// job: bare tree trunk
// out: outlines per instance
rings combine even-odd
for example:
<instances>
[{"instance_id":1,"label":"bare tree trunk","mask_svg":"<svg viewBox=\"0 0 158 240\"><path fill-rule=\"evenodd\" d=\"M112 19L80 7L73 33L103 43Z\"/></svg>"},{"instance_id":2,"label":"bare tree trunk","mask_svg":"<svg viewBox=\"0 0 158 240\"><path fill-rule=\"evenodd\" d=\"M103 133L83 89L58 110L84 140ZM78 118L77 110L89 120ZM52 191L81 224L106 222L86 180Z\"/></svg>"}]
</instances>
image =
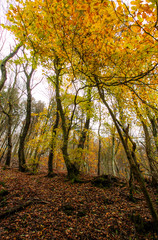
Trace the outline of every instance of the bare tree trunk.
<instances>
[{"instance_id":1,"label":"bare tree trunk","mask_svg":"<svg viewBox=\"0 0 158 240\"><path fill-rule=\"evenodd\" d=\"M115 167L115 130L113 130L112 135L112 157L111 161L112 167L112 173L115 177L116 174Z\"/></svg>"},{"instance_id":2,"label":"bare tree trunk","mask_svg":"<svg viewBox=\"0 0 158 240\"><path fill-rule=\"evenodd\" d=\"M5 165L8 166L10 166L11 161L12 147L12 135L11 131L12 127L12 105L10 101L10 98L9 100L9 111L7 116L8 118L8 135L7 133L8 141L8 147L6 161Z\"/></svg>"},{"instance_id":3,"label":"bare tree trunk","mask_svg":"<svg viewBox=\"0 0 158 240\"><path fill-rule=\"evenodd\" d=\"M54 152L56 145L56 138L57 130L59 123L59 113L57 109L56 111L56 120L52 130L52 133L50 147L49 155L48 164L48 176L51 176L53 173L53 166Z\"/></svg>"},{"instance_id":4,"label":"bare tree trunk","mask_svg":"<svg viewBox=\"0 0 158 240\"><path fill-rule=\"evenodd\" d=\"M27 103L26 116L25 123L22 133L21 131L19 146L18 154L19 160L19 170L22 172L26 171L26 163L24 150L25 146L25 141L29 128L31 120L31 91L30 84L31 78L33 74L34 70L33 66L29 74L27 73L25 67L24 69L25 75L27 79L26 85L27 91Z\"/></svg>"},{"instance_id":5,"label":"bare tree trunk","mask_svg":"<svg viewBox=\"0 0 158 240\"><path fill-rule=\"evenodd\" d=\"M98 176L100 176L101 172L100 173L101 167L101 138L100 134L101 122L101 107L99 104L99 119L98 134L99 141L98 148L98 170L97 168L98 172Z\"/></svg>"}]
</instances>

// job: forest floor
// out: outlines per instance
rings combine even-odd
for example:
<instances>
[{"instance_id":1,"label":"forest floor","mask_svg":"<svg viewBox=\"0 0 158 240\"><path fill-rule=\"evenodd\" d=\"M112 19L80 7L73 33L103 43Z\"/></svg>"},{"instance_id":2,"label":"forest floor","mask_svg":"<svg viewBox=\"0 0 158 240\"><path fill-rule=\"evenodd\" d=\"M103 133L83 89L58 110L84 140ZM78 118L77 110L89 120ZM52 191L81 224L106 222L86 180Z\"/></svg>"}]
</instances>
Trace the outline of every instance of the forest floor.
<instances>
[{"instance_id":1,"label":"forest floor","mask_svg":"<svg viewBox=\"0 0 158 240\"><path fill-rule=\"evenodd\" d=\"M158 235L154 232L150 214L143 196L138 185L135 183L135 203L129 200L129 192L127 183L121 180L111 183L110 186L103 188L96 187L89 181L92 177L85 177L86 182L80 183L72 183L66 179L65 174L59 174L52 178L45 177L46 174L29 175L28 173L21 173L14 169L8 169L4 170L0 167L0 194L0 209L0 239L18 240L23 239L48 239L64 240L68 239L75 240L75 239L92 240L106 239L111 240L122 240L126 239L130 240L139 239L158 239ZM158 203L156 197L158 194L157 190L148 185L149 193L157 205Z\"/></svg>"}]
</instances>

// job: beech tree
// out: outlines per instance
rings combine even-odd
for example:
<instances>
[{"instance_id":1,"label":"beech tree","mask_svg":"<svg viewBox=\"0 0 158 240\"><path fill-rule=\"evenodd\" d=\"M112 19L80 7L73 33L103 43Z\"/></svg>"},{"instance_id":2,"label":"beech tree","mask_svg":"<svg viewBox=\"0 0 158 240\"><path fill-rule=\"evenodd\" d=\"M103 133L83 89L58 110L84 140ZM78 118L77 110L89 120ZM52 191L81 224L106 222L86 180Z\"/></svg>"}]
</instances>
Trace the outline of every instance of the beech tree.
<instances>
[{"instance_id":1,"label":"beech tree","mask_svg":"<svg viewBox=\"0 0 158 240\"><path fill-rule=\"evenodd\" d=\"M1 91L7 79L7 70L6 66L8 61L15 56L22 45L21 42L19 45L18 43L14 50L12 50L12 52L7 56L3 59L1 60L0 65L1 72L0 87L0 91Z\"/></svg>"},{"instance_id":2,"label":"beech tree","mask_svg":"<svg viewBox=\"0 0 158 240\"><path fill-rule=\"evenodd\" d=\"M64 140L62 150L69 176L73 176L78 174L78 168L70 161L68 153L68 140L74 111L71 117L70 124L67 126L60 95L60 75L63 70L71 67L71 71L75 77L82 73L87 80L90 87L97 87L101 100L109 112L119 136L127 156L132 171L139 183L155 223L158 227L158 218L157 213L146 189L143 178L139 169L135 152L137 146L129 134L129 128L121 125L109 103L105 95L122 89L125 98L127 101L129 94L134 93L137 99L157 112L157 106L155 102L157 95L155 87L157 83L157 68L158 64L157 59L157 1L150 2L134 1L131 2L131 10L124 2L118 1L97 1L93 0L77 1L70 0L64 1L45 1L41 0L35 1L26 1L16 0L17 6L11 5L8 14L8 18L12 24L9 28L23 44L26 44L29 49L37 54L43 64L54 61L54 65L56 82L56 99L62 123L63 137ZM146 95L146 88L150 88L150 95Z\"/></svg>"},{"instance_id":3,"label":"beech tree","mask_svg":"<svg viewBox=\"0 0 158 240\"><path fill-rule=\"evenodd\" d=\"M28 71L29 63L27 59L26 60L26 64L23 64L23 68L26 79L26 83L27 97L26 117L24 126L20 134L19 148L18 152L19 162L19 170L23 172L24 171L26 171L26 164L24 148L25 148L25 141L29 128L31 120L31 98L32 100L31 91L31 82L32 76L35 70L35 64L37 64L33 62L31 67Z\"/></svg>"}]
</instances>

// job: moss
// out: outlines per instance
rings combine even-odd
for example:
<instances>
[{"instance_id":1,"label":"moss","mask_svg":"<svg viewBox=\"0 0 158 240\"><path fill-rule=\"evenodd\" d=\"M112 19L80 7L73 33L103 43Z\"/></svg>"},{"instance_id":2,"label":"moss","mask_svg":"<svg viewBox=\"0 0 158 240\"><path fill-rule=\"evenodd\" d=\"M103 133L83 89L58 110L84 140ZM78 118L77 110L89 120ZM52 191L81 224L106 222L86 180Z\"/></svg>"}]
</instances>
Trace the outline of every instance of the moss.
<instances>
[{"instance_id":1,"label":"moss","mask_svg":"<svg viewBox=\"0 0 158 240\"><path fill-rule=\"evenodd\" d=\"M116 177L109 175L100 175L102 176L95 177L91 182L94 186L102 188L107 188L111 187L112 184L118 182L118 179Z\"/></svg>"}]
</instances>

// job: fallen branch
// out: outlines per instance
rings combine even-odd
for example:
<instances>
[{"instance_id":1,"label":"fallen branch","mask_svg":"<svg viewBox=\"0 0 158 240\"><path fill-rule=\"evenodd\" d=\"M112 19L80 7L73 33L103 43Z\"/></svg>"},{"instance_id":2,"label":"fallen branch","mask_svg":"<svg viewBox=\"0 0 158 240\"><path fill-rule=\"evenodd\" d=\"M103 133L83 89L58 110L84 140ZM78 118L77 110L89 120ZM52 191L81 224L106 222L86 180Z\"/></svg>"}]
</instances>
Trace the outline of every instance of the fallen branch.
<instances>
[{"instance_id":1,"label":"fallen branch","mask_svg":"<svg viewBox=\"0 0 158 240\"><path fill-rule=\"evenodd\" d=\"M20 205L8 210L5 212L1 214L0 215L0 219L4 219L4 218L14 214L15 213L21 211L28 206L32 204L33 204L34 200L29 200L23 204Z\"/></svg>"},{"instance_id":2,"label":"fallen branch","mask_svg":"<svg viewBox=\"0 0 158 240\"><path fill-rule=\"evenodd\" d=\"M1 214L0 215L0 219L4 219L4 218L14 214L15 213L21 211L28 206L34 203L38 203L49 204L49 202L42 200L38 198L33 198L35 199L29 200L23 204L22 204L11 209L6 211L7 212L5 212Z\"/></svg>"}]
</instances>

